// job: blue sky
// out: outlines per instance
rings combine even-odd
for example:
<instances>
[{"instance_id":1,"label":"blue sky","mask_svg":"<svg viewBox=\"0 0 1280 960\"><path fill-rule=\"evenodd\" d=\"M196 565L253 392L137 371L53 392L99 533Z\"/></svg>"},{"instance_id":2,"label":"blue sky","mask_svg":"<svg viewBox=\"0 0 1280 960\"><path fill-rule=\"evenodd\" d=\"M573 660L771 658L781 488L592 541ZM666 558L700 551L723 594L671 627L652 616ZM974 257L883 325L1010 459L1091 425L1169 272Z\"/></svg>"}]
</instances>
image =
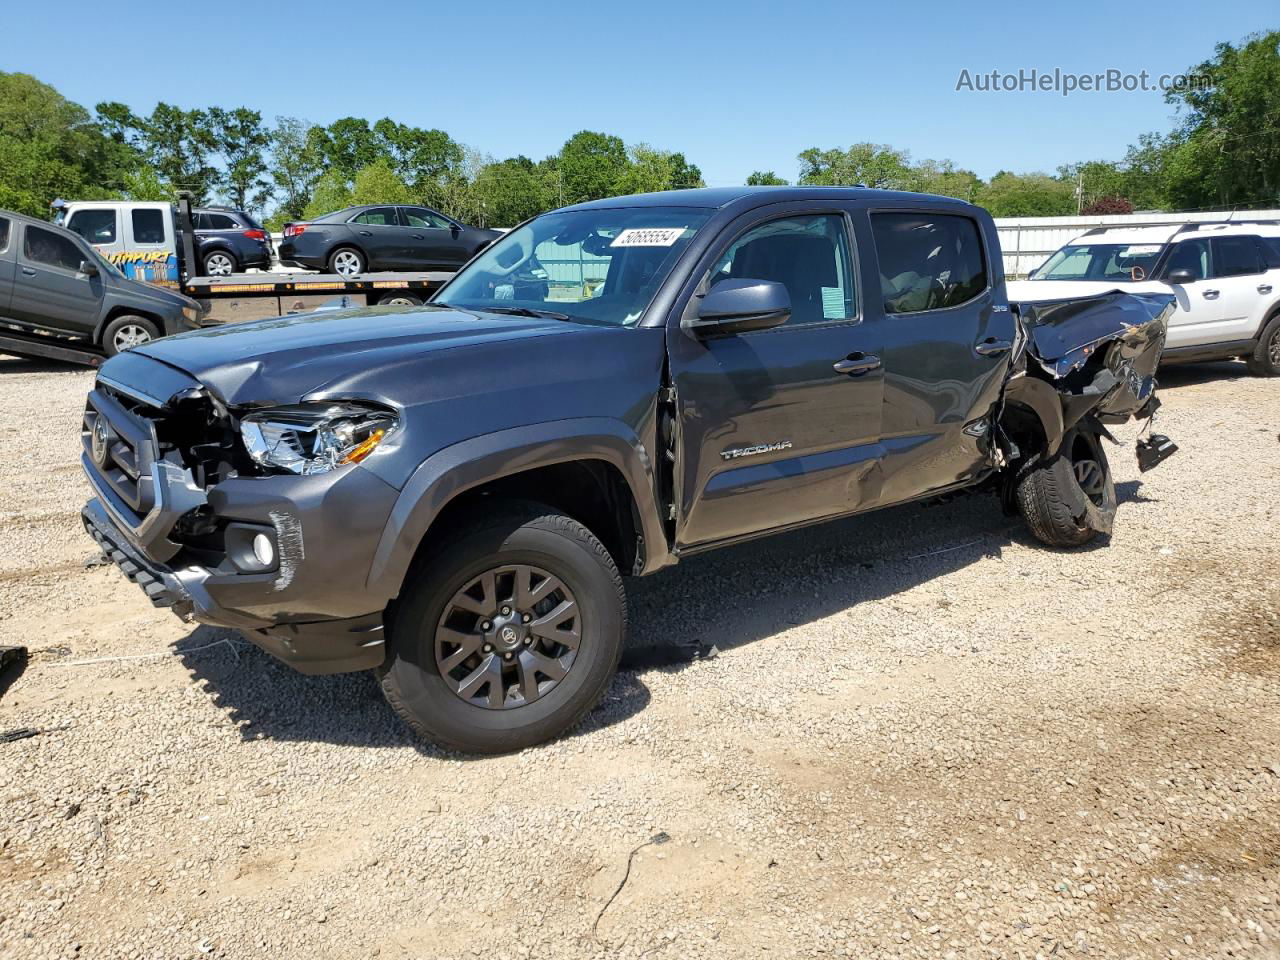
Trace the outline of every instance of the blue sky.
<instances>
[{"instance_id":1,"label":"blue sky","mask_svg":"<svg viewBox=\"0 0 1280 960\"><path fill-rule=\"evenodd\" d=\"M305 3L162 4L14 3L5 12L0 70L31 72L83 105L118 99L145 113L161 99L186 107L247 105L269 118L289 114L325 124L347 114L442 128L461 141L499 158L520 153L539 160L579 129L595 129L685 153L712 185L740 183L752 169L770 169L794 179L798 151L870 140L908 149L914 158L948 158L986 178L1000 169L1052 171L1060 162L1119 158L1140 132L1169 129L1171 112L1158 93L980 93L955 91L960 72L1043 70L1178 73L1212 55L1213 43L1280 26L1275 0L1150 3L1134 7L1104 4L915 2L841 3L667 0L626 3L486 0L467 4L309 0Z\"/></svg>"}]
</instances>

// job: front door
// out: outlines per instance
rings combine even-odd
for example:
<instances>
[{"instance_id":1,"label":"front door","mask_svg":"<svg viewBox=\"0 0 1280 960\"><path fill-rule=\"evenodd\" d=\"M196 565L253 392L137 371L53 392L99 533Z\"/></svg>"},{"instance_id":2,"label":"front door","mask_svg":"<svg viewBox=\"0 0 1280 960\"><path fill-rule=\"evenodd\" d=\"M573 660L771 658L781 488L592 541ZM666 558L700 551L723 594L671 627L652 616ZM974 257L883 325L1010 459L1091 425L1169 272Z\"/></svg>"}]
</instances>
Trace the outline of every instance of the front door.
<instances>
[{"instance_id":1,"label":"front door","mask_svg":"<svg viewBox=\"0 0 1280 960\"><path fill-rule=\"evenodd\" d=\"M22 233L17 260L18 269L9 313L17 320L41 328L68 332L86 336L93 333L100 315L103 296L103 283L101 275L90 277L80 272L80 264L91 259L90 251L81 249L72 237L61 231L32 225L14 223L15 233ZM18 243L15 235L10 242Z\"/></svg>"},{"instance_id":2,"label":"front door","mask_svg":"<svg viewBox=\"0 0 1280 960\"><path fill-rule=\"evenodd\" d=\"M880 431L883 379L881 330L862 315L848 215L838 210L808 210L800 208L770 215L757 211L726 227L723 243L703 260L698 286L685 312L693 311L712 285L724 279L769 280L785 285L791 300L791 317L785 325L767 330L710 338L694 338L680 328L677 317L668 326L668 347L679 412L681 462L677 483L680 508L676 532L678 547L697 546L867 508L877 502L880 482Z\"/></svg>"},{"instance_id":3,"label":"front door","mask_svg":"<svg viewBox=\"0 0 1280 960\"><path fill-rule=\"evenodd\" d=\"M426 208L405 206L402 210L406 220L409 237L409 249L413 267L417 269L438 268L442 266L459 266L470 256L461 249L457 235L460 231L445 217Z\"/></svg>"},{"instance_id":4,"label":"front door","mask_svg":"<svg viewBox=\"0 0 1280 960\"><path fill-rule=\"evenodd\" d=\"M879 283L876 297L868 297L867 316L880 323L886 369L882 439L885 452L883 502L900 502L970 481L990 466L990 416L999 398L1010 362L1017 324L1003 291L992 223L959 213L943 212L915 205L911 209L870 211L869 217Z\"/></svg>"}]
</instances>

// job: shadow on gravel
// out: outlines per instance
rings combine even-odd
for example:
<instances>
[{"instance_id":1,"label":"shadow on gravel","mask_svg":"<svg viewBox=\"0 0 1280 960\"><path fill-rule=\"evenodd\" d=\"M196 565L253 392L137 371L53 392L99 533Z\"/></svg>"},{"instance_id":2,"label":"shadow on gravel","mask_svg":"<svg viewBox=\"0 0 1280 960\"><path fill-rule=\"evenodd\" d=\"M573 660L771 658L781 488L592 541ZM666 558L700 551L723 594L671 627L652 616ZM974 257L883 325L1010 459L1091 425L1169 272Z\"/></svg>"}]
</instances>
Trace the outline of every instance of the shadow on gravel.
<instances>
[{"instance_id":1,"label":"shadow on gravel","mask_svg":"<svg viewBox=\"0 0 1280 960\"><path fill-rule=\"evenodd\" d=\"M1116 482L1115 487L1117 503L1121 505L1128 503L1154 503L1161 502L1157 499L1147 497L1139 492L1143 484L1138 480Z\"/></svg>"},{"instance_id":2,"label":"shadow on gravel","mask_svg":"<svg viewBox=\"0 0 1280 960\"><path fill-rule=\"evenodd\" d=\"M365 747L411 747L427 757L458 759L457 755L415 739L389 708L371 672L306 677L274 659L233 631L201 625L178 643L176 651L183 664L218 708L229 711L228 720L237 726L241 740L311 741ZM622 673L613 681L600 706L567 736L572 737L623 720L643 709L651 699L647 687L633 674Z\"/></svg>"},{"instance_id":3,"label":"shadow on gravel","mask_svg":"<svg viewBox=\"0 0 1280 960\"><path fill-rule=\"evenodd\" d=\"M89 367L49 360L22 358L0 353L0 375L9 374L32 374L54 372L85 372Z\"/></svg>"},{"instance_id":4,"label":"shadow on gravel","mask_svg":"<svg viewBox=\"0 0 1280 960\"><path fill-rule=\"evenodd\" d=\"M1244 378L1252 378L1243 361L1215 361L1215 362L1169 365L1161 367L1158 374L1159 388L1163 390L1220 381L1229 381Z\"/></svg>"},{"instance_id":5,"label":"shadow on gravel","mask_svg":"<svg viewBox=\"0 0 1280 960\"><path fill-rule=\"evenodd\" d=\"M1041 549L1018 520L1004 516L994 495L972 494L902 506L784 534L690 558L653 576L628 580L631 632L628 651L712 646L725 650L756 642L788 629L844 613L855 617L858 604L897 594L990 557L1002 558L1004 548L1014 543ZM386 704L371 673L308 677L280 664L233 632L201 626L179 644L179 655L190 672L239 727L242 738L325 742L374 747L413 746L426 756L454 756L414 740ZM649 670L680 670L691 663L677 656L665 663L659 658L627 658L604 701L570 737L611 725L642 711L651 698L641 676ZM991 590L1008 590L1022 583L994 568ZM1122 502L1141 502L1136 481L1119 485ZM628 669L628 664L648 659L660 665Z\"/></svg>"}]
</instances>

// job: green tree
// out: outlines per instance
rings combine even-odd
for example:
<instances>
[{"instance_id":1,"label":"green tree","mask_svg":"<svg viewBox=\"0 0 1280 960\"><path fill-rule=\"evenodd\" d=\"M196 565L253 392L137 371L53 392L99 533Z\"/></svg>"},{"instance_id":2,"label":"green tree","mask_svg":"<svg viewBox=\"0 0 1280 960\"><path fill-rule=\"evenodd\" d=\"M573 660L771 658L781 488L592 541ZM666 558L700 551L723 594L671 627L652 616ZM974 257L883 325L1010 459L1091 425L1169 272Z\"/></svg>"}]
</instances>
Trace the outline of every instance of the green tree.
<instances>
[{"instance_id":1,"label":"green tree","mask_svg":"<svg viewBox=\"0 0 1280 960\"><path fill-rule=\"evenodd\" d=\"M391 163L382 157L356 172L351 193L351 204L400 204L413 203L416 198L406 183L392 168Z\"/></svg>"},{"instance_id":2,"label":"green tree","mask_svg":"<svg viewBox=\"0 0 1280 960\"><path fill-rule=\"evenodd\" d=\"M268 178L267 150L271 144L271 133L263 126L260 112L241 107L230 110L214 107L209 110L208 115L224 165L218 181L222 190L236 208L248 211L260 211L271 196L271 184Z\"/></svg>"},{"instance_id":3,"label":"green tree","mask_svg":"<svg viewBox=\"0 0 1280 960\"><path fill-rule=\"evenodd\" d=\"M835 186L861 185L885 189L911 189L912 179L908 152L897 150L888 145L869 143L856 143L846 150L810 148L797 155L801 168L799 183L806 185Z\"/></svg>"},{"instance_id":4,"label":"green tree","mask_svg":"<svg viewBox=\"0 0 1280 960\"><path fill-rule=\"evenodd\" d=\"M557 157L555 167L563 192L562 203L570 204L616 195L615 186L628 165L627 149L619 137L591 131L581 131L570 138L563 146Z\"/></svg>"},{"instance_id":5,"label":"green tree","mask_svg":"<svg viewBox=\"0 0 1280 960\"><path fill-rule=\"evenodd\" d=\"M47 216L52 199L102 199L117 196L127 172L138 166L138 154L126 143L106 136L84 107L65 99L52 87L27 74L0 72L0 206L37 216Z\"/></svg>"},{"instance_id":6,"label":"green tree","mask_svg":"<svg viewBox=\"0 0 1280 960\"><path fill-rule=\"evenodd\" d=\"M473 191L481 213L480 224L487 226L512 227L526 219L547 209L553 204L546 188L546 179L541 175L537 165L527 157L518 156L499 162L491 162L481 168L473 185Z\"/></svg>"},{"instance_id":7,"label":"green tree","mask_svg":"<svg viewBox=\"0 0 1280 960\"><path fill-rule=\"evenodd\" d=\"M998 173L979 192L977 202L996 217L1064 216L1077 213L1074 185L1041 173L1019 174L1003 171Z\"/></svg>"},{"instance_id":8,"label":"green tree","mask_svg":"<svg viewBox=\"0 0 1280 960\"><path fill-rule=\"evenodd\" d=\"M379 154L386 157L399 177L421 194L427 192L443 180L455 174L465 164L465 149L442 130L411 127L384 118L376 122L373 128L375 146Z\"/></svg>"},{"instance_id":9,"label":"green tree","mask_svg":"<svg viewBox=\"0 0 1280 960\"><path fill-rule=\"evenodd\" d=\"M385 146L371 129L366 118L344 117L323 128L315 140L326 169L336 172L349 182L353 180L357 172L380 158L388 158Z\"/></svg>"},{"instance_id":10,"label":"green tree","mask_svg":"<svg viewBox=\"0 0 1280 960\"><path fill-rule=\"evenodd\" d=\"M788 185L788 181L779 177L771 170L769 171L754 171L746 178L746 185L751 186L779 186Z\"/></svg>"},{"instance_id":11,"label":"green tree","mask_svg":"<svg viewBox=\"0 0 1280 960\"><path fill-rule=\"evenodd\" d=\"M655 192L704 186L700 170L694 165L689 164L683 154L655 149L645 144L638 144L631 148L628 161L614 182L611 191L614 195Z\"/></svg>"},{"instance_id":12,"label":"green tree","mask_svg":"<svg viewBox=\"0 0 1280 960\"><path fill-rule=\"evenodd\" d=\"M326 171L316 182L311 197L304 207L302 214L302 219L313 219L349 206L353 203L352 189L346 178L339 171L330 169Z\"/></svg>"},{"instance_id":13,"label":"green tree","mask_svg":"<svg viewBox=\"0 0 1280 960\"><path fill-rule=\"evenodd\" d=\"M1280 196L1280 29L1247 37L1241 44L1219 43L1215 48L1215 56L1186 72L1202 82L1166 94L1166 101L1179 109L1182 121L1166 146L1171 152L1164 165L1172 202L1188 207L1262 202L1275 203Z\"/></svg>"},{"instance_id":14,"label":"green tree","mask_svg":"<svg viewBox=\"0 0 1280 960\"><path fill-rule=\"evenodd\" d=\"M109 102L98 104L97 110L105 131L119 142L140 150L159 176L177 189L191 191L197 203L207 202L219 180L219 172L209 159L218 148L218 140L209 113L202 110L185 110L161 101L148 117L138 117L124 104Z\"/></svg>"},{"instance_id":15,"label":"green tree","mask_svg":"<svg viewBox=\"0 0 1280 960\"><path fill-rule=\"evenodd\" d=\"M175 196L174 187L159 176L153 167L143 164L124 174L122 189L124 200L139 201L172 202Z\"/></svg>"},{"instance_id":16,"label":"green tree","mask_svg":"<svg viewBox=\"0 0 1280 960\"><path fill-rule=\"evenodd\" d=\"M308 122L291 117L278 117L271 133L271 153L270 176L279 200L279 206L269 219L273 226L302 217L324 166L319 148L320 128Z\"/></svg>"},{"instance_id":17,"label":"green tree","mask_svg":"<svg viewBox=\"0 0 1280 960\"><path fill-rule=\"evenodd\" d=\"M971 171L957 168L951 160L938 161L924 160L910 167L905 188L918 192L957 198L974 203L983 185L981 179Z\"/></svg>"}]
</instances>

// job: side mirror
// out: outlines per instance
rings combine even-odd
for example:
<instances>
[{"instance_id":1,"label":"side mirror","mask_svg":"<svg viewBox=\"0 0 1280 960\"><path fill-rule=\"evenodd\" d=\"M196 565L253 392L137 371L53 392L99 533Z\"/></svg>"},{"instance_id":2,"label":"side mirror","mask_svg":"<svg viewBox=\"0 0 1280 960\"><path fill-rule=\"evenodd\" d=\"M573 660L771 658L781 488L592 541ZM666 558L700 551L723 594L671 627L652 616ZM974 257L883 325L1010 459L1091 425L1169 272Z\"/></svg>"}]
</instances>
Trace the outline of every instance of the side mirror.
<instances>
[{"instance_id":1,"label":"side mirror","mask_svg":"<svg viewBox=\"0 0 1280 960\"><path fill-rule=\"evenodd\" d=\"M1166 282L1172 284L1183 284L1195 282L1200 279L1193 270L1185 268L1180 268L1169 271L1164 278Z\"/></svg>"},{"instance_id":2,"label":"side mirror","mask_svg":"<svg viewBox=\"0 0 1280 960\"><path fill-rule=\"evenodd\" d=\"M81 260L78 272L82 275L88 277L93 277L99 275L99 269L97 265L90 261Z\"/></svg>"},{"instance_id":3,"label":"side mirror","mask_svg":"<svg viewBox=\"0 0 1280 960\"><path fill-rule=\"evenodd\" d=\"M1034 279L1036 275L1038 267L1029 271L1026 278L1028 280Z\"/></svg>"},{"instance_id":4,"label":"side mirror","mask_svg":"<svg viewBox=\"0 0 1280 960\"><path fill-rule=\"evenodd\" d=\"M456 224L451 224L450 228L451 236L455 239L459 236L461 232L461 228Z\"/></svg>"},{"instance_id":5,"label":"side mirror","mask_svg":"<svg viewBox=\"0 0 1280 960\"><path fill-rule=\"evenodd\" d=\"M784 324L791 316L791 305L787 288L779 282L741 278L722 280L714 285L699 304L695 317L682 322L682 326L688 333L700 337L735 334L771 328Z\"/></svg>"}]
</instances>

